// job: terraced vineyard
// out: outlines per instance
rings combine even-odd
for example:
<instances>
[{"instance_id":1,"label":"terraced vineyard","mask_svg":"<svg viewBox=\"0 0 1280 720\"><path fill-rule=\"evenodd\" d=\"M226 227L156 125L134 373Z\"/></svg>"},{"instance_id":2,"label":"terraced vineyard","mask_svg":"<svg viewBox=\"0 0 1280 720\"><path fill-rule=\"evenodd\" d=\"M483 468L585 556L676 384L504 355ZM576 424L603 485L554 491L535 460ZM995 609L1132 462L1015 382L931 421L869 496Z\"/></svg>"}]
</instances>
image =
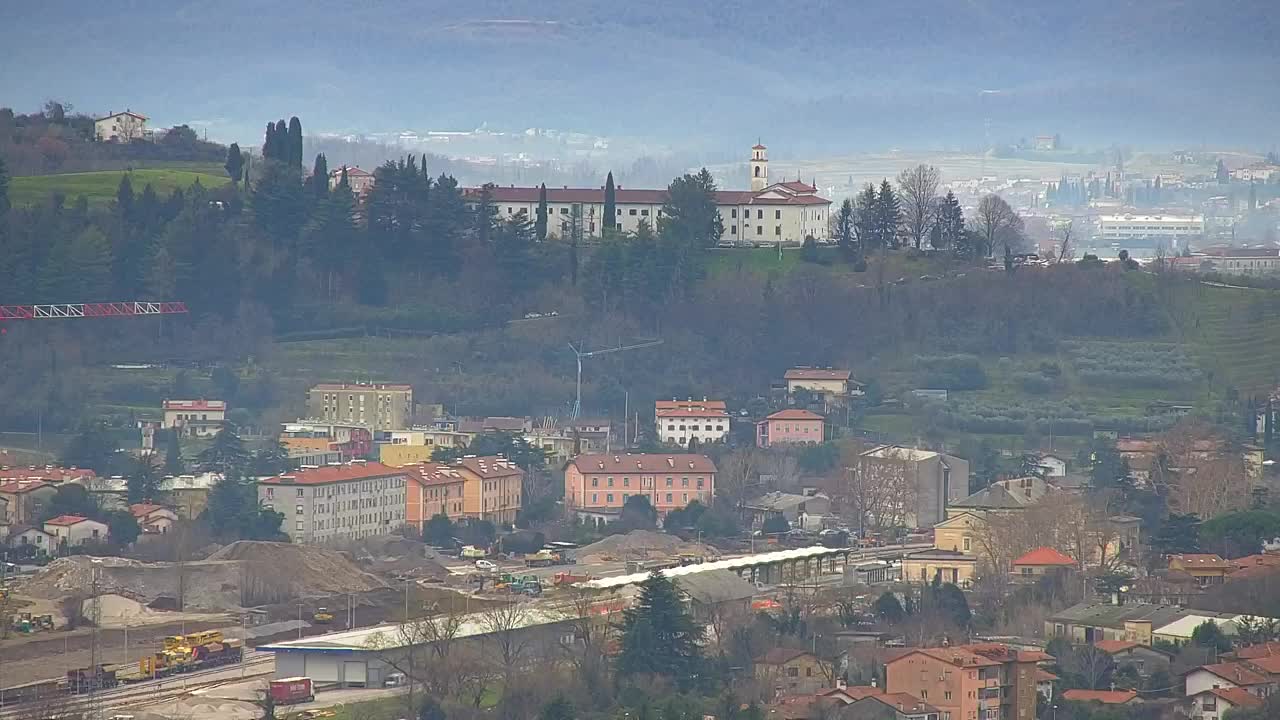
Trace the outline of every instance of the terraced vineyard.
<instances>
[{"instance_id":1,"label":"terraced vineyard","mask_svg":"<svg viewBox=\"0 0 1280 720\"><path fill-rule=\"evenodd\" d=\"M1171 298L1170 311L1193 355L1213 385L1234 387L1243 395L1260 395L1268 392L1280 382L1280 291L1186 283L1175 288Z\"/></svg>"}]
</instances>

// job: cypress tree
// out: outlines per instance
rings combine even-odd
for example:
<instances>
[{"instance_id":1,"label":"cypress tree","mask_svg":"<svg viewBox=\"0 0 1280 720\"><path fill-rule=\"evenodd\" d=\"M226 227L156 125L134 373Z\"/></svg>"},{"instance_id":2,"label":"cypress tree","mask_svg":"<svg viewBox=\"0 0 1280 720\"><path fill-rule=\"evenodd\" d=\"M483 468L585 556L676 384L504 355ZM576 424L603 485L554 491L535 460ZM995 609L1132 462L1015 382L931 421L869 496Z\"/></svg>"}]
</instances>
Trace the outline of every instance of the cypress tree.
<instances>
[{"instance_id":1,"label":"cypress tree","mask_svg":"<svg viewBox=\"0 0 1280 720\"><path fill-rule=\"evenodd\" d=\"M264 143L262 147L262 157L265 159L272 159L276 150L275 133L275 124L268 121L266 129Z\"/></svg>"},{"instance_id":2,"label":"cypress tree","mask_svg":"<svg viewBox=\"0 0 1280 720\"><path fill-rule=\"evenodd\" d=\"M327 160L325 154L321 153L316 156L310 181L312 191L316 198L322 200L327 195L328 189L328 178L329 172L327 166Z\"/></svg>"},{"instance_id":3,"label":"cypress tree","mask_svg":"<svg viewBox=\"0 0 1280 720\"><path fill-rule=\"evenodd\" d=\"M0 226L3 226L3 222L11 206L9 196L9 178L7 168L3 157L0 157Z\"/></svg>"},{"instance_id":4,"label":"cypress tree","mask_svg":"<svg viewBox=\"0 0 1280 720\"><path fill-rule=\"evenodd\" d=\"M544 242L547 236L548 216L547 191L544 183L540 186L539 193L539 197L535 220L535 234L537 242Z\"/></svg>"},{"instance_id":5,"label":"cypress tree","mask_svg":"<svg viewBox=\"0 0 1280 720\"><path fill-rule=\"evenodd\" d=\"M133 216L134 194L129 173L124 173L118 186L116 197L118 217L123 222L132 222Z\"/></svg>"},{"instance_id":6,"label":"cypress tree","mask_svg":"<svg viewBox=\"0 0 1280 720\"><path fill-rule=\"evenodd\" d=\"M605 237L607 233L615 228L617 223L616 216L616 194L613 175L610 171L607 176L604 192L604 213L603 224L601 230L601 238Z\"/></svg>"},{"instance_id":7,"label":"cypress tree","mask_svg":"<svg viewBox=\"0 0 1280 720\"><path fill-rule=\"evenodd\" d=\"M876 230L880 247L896 247L897 239L897 230L901 220L901 214L900 203L889 181L885 178L882 182L876 202Z\"/></svg>"},{"instance_id":8,"label":"cypress tree","mask_svg":"<svg viewBox=\"0 0 1280 720\"><path fill-rule=\"evenodd\" d=\"M243 153L237 143L232 143L228 149L227 157L225 162L224 167L232 181L233 186L239 182L243 173L244 163Z\"/></svg>"},{"instance_id":9,"label":"cypress tree","mask_svg":"<svg viewBox=\"0 0 1280 720\"><path fill-rule=\"evenodd\" d=\"M287 131L288 143L287 159L291 166L301 171L303 164L303 139L302 128L300 120L296 115L290 119Z\"/></svg>"},{"instance_id":10,"label":"cypress tree","mask_svg":"<svg viewBox=\"0 0 1280 720\"><path fill-rule=\"evenodd\" d=\"M286 164L289 162L290 146L289 132L285 120L281 119L277 121L274 136L274 142L272 158Z\"/></svg>"}]
</instances>

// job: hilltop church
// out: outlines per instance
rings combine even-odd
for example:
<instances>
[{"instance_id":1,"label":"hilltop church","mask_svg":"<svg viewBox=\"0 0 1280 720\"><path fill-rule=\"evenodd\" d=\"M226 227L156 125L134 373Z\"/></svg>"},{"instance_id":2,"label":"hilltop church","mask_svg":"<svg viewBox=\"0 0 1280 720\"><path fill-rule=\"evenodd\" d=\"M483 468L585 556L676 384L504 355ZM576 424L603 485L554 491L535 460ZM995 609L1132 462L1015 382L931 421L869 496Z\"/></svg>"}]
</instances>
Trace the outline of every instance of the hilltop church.
<instances>
[{"instance_id":1,"label":"hilltop church","mask_svg":"<svg viewBox=\"0 0 1280 720\"><path fill-rule=\"evenodd\" d=\"M714 194L724 227L723 241L737 243L776 243L799 244L809 235L821 243L829 239L828 223L831 201L818 195L816 187L799 181L769 183L767 150L764 145L758 144L752 148L749 169L750 190L719 190ZM563 235L575 213L580 213L584 234L597 236L610 225L619 232L634 232L642 219L655 226L667 197L667 190L629 189L618 186L615 193L616 217L604 218L604 188L548 188L548 232ZM510 217L523 211L531 218L535 217L539 198L539 187L492 187L491 192L499 217ZM480 189L468 189L467 198L474 198Z\"/></svg>"}]
</instances>

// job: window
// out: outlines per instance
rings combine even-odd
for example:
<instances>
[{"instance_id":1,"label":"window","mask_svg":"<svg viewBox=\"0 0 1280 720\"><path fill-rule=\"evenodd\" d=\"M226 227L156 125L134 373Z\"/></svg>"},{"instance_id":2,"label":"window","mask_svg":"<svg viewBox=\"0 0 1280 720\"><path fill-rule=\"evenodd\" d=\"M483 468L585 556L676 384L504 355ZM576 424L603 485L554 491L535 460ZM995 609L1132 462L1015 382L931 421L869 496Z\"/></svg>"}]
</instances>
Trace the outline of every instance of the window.
<instances>
[{"instance_id":1,"label":"window","mask_svg":"<svg viewBox=\"0 0 1280 720\"><path fill-rule=\"evenodd\" d=\"M731 218L736 219L738 215L738 212L736 208L732 209L731 210Z\"/></svg>"},{"instance_id":2,"label":"window","mask_svg":"<svg viewBox=\"0 0 1280 720\"><path fill-rule=\"evenodd\" d=\"M611 488L614 487L614 478L612 477L608 477L607 480L607 486Z\"/></svg>"},{"instance_id":3,"label":"window","mask_svg":"<svg viewBox=\"0 0 1280 720\"><path fill-rule=\"evenodd\" d=\"M763 219L763 210L761 209L757 211L757 219Z\"/></svg>"},{"instance_id":4,"label":"window","mask_svg":"<svg viewBox=\"0 0 1280 720\"><path fill-rule=\"evenodd\" d=\"M920 692L920 699L923 700L927 701L927 690L922 689Z\"/></svg>"},{"instance_id":5,"label":"window","mask_svg":"<svg viewBox=\"0 0 1280 720\"><path fill-rule=\"evenodd\" d=\"M757 235L762 235L763 231L763 226L757 226Z\"/></svg>"},{"instance_id":6,"label":"window","mask_svg":"<svg viewBox=\"0 0 1280 720\"><path fill-rule=\"evenodd\" d=\"M298 490L297 488L296 496L302 498L300 497L304 497L304 490L300 488Z\"/></svg>"},{"instance_id":7,"label":"window","mask_svg":"<svg viewBox=\"0 0 1280 720\"><path fill-rule=\"evenodd\" d=\"M781 219L781 213L780 209L776 209L778 210L775 210L775 219Z\"/></svg>"},{"instance_id":8,"label":"window","mask_svg":"<svg viewBox=\"0 0 1280 720\"><path fill-rule=\"evenodd\" d=\"M623 480L623 487L629 487L630 485L630 481L629 477L624 477Z\"/></svg>"},{"instance_id":9,"label":"window","mask_svg":"<svg viewBox=\"0 0 1280 720\"><path fill-rule=\"evenodd\" d=\"M671 493L667 493L666 496L666 502L669 504L673 502L673 494Z\"/></svg>"},{"instance_id":10,"label":"window","mask_svg":"<svg viewBox=\"0 0 1280 720\"><path fill-rule=\"evenodd\" d=\"M963 551L971 551L971 538L967 536L963 538Z\"/></svg>"},{"instance_id":11,"label":"window","mask_svg":"<svg viewBox=\"0 0 1280 720\"><path fill-rule=\"evenodd\" d=\"M616 210L616 214L619 216L623 215L622 214L622 210L623 209L619 208Z\"/></svg>"},{"instance_id":12,"label":"window","mask_svg":"<svg viewBox=\"0 0 1280 720\"><path fill-rule=\"evenodd\" d=\"M598 503L598 494L596 493L592 493L591 497L591 501L593 505Z\"/></svg>"},{"instance_id":13,"label":"window","mask_svg":"<svg viewBox=\"0 0 1280 720\"><path fill-rule=\"evenodd\" d=\"M782 235L782 226L780 225L776 225L775 228L775 235L779 237Z\"/></svg>"},{"instance_id":14,"label":"window","mask_svg":"<svg viewBox=\"0 0 1280 720\"><path fill-rule=\"evenodd\" d=\"M614 494L612 493L608 493L606 497L607 504L608 503L613 503L614 501Z\"/></svg>"},{"instance_id":15,"label":"window","mask_svg":"<svg viewBox=\"0 0 1280 720\"><path fill-rule=\"evenodd\" d=\"M560 210L560 214L565 215L569 214L569 212L568 208L561 208Z\"/></svg>"},{"instance_id":16,"label":"window","mask_svg":"<svg viewBox=\"0 0 1280 720\"><path fill-rule=\"evenodd\" d=\"M738 226L734 225L730 227L730 230L732 235L736 235L737 233L737 227Z\"/></svg>"},{"instance_id":17,"label":"window","mask_svg":"<svg viewBox=\"0 0 1280 720\"><path fill-rule=\"evenodd\" d=\"M673 478L671 477L667 477L666 480L666 487L671 488L669 487L673 487Z\"/></svg>"},{"instance_id":18,"label":"window","mask_svg":"<svg viewBox=\"0 0 1280 720\"><path fill-rule=\"evenodd\" d=\"M597 478L593 478L592 481L592 487L594 488L599 487L599 479Z\"/></svg>"},{"instance_id":19,"label":"window","mask_svg":"<svg viewBox=\"0 0 1280 720\"><path fill-rule=\"evenodd\" d=\"M642 216L646 216L646 218L649 214L649 210L647 209L642 209L640 213L641 215Z\"/></svg>"},{"instance_id":20,"label":"window","mask_svg":"<svg viewBox=\"0 0 1280 720\"><path fill-rule=\"evenodd\" d=\"M799 673L799 669L795 667L788 667L787 670L787 677L798 677Z\"/></svg>"},{"instance_id":21,"label":"window","mask_svg":"<svg viewBox=\"0 0 1280 720\"><path fill-rule=\"evenodd\" d=\"M944 700L949 701L952 699L952 692L950 691L944 691Z\"/></svg>"},{"instance_id":22,"label":"window","mask_svg":"<svg viewBox=\"0 0 1280 720\"><path fill-rule=\"evenodd\" d=\"M632 216L636 216L637 214L637 209L633 208L629 209L629 215Z\"/></svg>"}]
</instances>

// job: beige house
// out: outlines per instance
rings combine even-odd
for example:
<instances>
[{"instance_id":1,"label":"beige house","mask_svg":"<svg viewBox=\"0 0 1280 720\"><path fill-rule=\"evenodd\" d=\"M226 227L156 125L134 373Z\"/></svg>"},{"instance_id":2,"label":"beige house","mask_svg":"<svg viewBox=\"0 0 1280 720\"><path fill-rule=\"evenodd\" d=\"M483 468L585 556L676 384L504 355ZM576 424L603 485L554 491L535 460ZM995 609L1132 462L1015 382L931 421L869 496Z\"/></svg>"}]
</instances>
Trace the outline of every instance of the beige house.
<instances>
[{"instance_id":1,"label":"beige house","mask_svg":"<svg viewBox=\"0 0 1280 720\"><path fill-rule=\"evenodd\" d=\"M450 465L465 478L463 511L468 517L486 520L499 524L509 524L514 522L521 507L524 471L518 466L506 458L490 456L486 457L464 457Z\"/></svg>"},{"instance_id":2,"label":"beige house","mask_svg":"<svg viewBox=\"0 0 1280 720\"><path fill-rule=\"evenodd\" d=\"M724 229L722 241L738 244L799 244L809 235L821 243L829 240L830 200L818 195L814 185L797 180L769 184L767 151L764 146L758 145L751 150L750 190L717 190L714 197ZM667 199L666 190L624 188L615 187L615 217L604 218L604 188L547 188L548 233L563 237L579 230L586 236L599 236L606 230L634 233L642 221L655 228ZM487 190L499 218L510 218L523 212L530 220L536 217L540 194L539 187L503 187L489 186ZM474 208L487 188L472 188L465 192L466 199Z\"/></svg>"},{"instance_id":3,"label":"beige house","mask_svg":"<svg viewBox=\"0 0 1280 720\"><path fill-rule=\"evenodd\" d=\"M412 385L403 384L370 384L322 383L311 388L308 393L307 406L309 417L323 420L354 423L385 431L407 429L411 424L414 406Z\"/></svg>"},{"instance_id":4,"label":"beige house","mask_svg":"<svg viewBox=\"0 0 1280 720\"><path fill-rule=\"evenodd\" d=\"M978 516L969 512L962 512L952 513L948 510L949 518L933 527L935 549L959 552L968 555L976 555L978 550L978 538L981 531L983 520Z\"/></svg>"},{"instance_id":5,"label":"beige house","mask_svg":"<svg viewBox=\"0 0 1280 720\"><path fill-rule=\"evenodd\" d=\"M822 689L833 685L829 666L812 654L801 650L785 648L775 648L754 660L754 674L757 682L781 695L813 695Z\"/></svg>"},{"instance_id":6,"label":"beige house","mask_svg":"<svg viewBox=\"0 0 1280 720\"><path fill-rule=\"evenodd\" d=\"M137 503L129 506L129 511L138 523L143 533L152 534L167 534L177 522L178 516L174 510L168 507L149 503Z\"/></svg>"},{"instance_id":7,"label":"beige house","mask_svg":"<svg viewBox=\"0 0 1280 720\"><path fill-rule=\"evenodd\" d=\"M128 142L134 140L143 139L146 134L148 118L138 113L127 110L123 112L113 112L102 118L95 119L95 139L100 142Z\"/></svg>"},{"instance_id":8,"label":"beige house","mask_svg":"<svg viewBox=\"0 0 1280 720\"><path fill-rule=\"evenodd\" d=\"M932 583L936 579L944 583L951 583L963 588L968 588L977 577L977 557L958 552L934 549L916 552L905 555L902 561L902 579L907 582L926 584Z\"/></svg>"},{"instance_id":9,"label":"beige house","mask_svg":"<svg viewBox=\"0 0 1280 720\"><path fill-rule=\"evenodd\" d=\"M27 525L33 523L38 513L39 507L53 497L57 489L52 483L42 480L27 480L11 480L0 484L0 497L6 501L7 507L6 519L8 525Z\"/></svg>"},{"instance_id":10,"label":"beige house","mask_svg":"<svg viewBox=\"0 0 1280 720\"><path fill-rule=\"evenodd\" d=\"M80 516L70 515L62 515L46 521L43 525L43 530L49 535L53 537L56 545L61 548L81 545L87 542L105 542L108 538L108 526L103 523Z\"/></svg>"}]
</instances>

